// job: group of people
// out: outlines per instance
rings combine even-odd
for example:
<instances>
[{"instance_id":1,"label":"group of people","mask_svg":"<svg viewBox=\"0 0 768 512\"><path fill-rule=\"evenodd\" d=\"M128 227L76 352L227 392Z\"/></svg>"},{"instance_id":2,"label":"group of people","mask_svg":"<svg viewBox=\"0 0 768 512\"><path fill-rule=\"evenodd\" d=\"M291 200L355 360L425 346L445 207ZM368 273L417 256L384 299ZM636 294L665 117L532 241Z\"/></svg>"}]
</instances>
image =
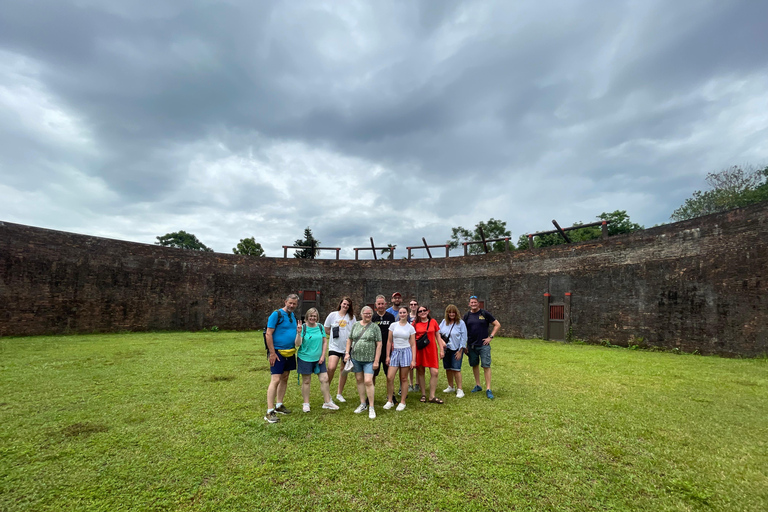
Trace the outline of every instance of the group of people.
<instances>
[{"instance_id":1,"label":"group of people","mask_svg":"<svg viewBox=\"0 0 768 512\"><path fill-rule=\"evenodd\" d=\"M491 390L491 342L501 326L491 313L481 308L477 296L469 297L469 311L462 317L454 304L447 306L441 323L432 317L430 308L410 299L408 307L402 305L402 294L394 292L389 309L384 295L377 295L374 309L368 306L362 307L359 320L355 315L353 303L349 297L342 298L336 311L330 313L321 325L317 308L306 310L303 323L294 313L298 305L298 296L290 293L285 300L284 307L274 311L269 317L264 335L271 375L267 393L267 413L264 418L267 423L279 422L278 414L292 413L283 403L291 370L297 370L301 377L302 412L310 412L310 386L312 374L317 374L323 398L322 409L339 410L337 403L347 402L343 395L348 373L354 373L360 404L353 411L358 414L368 410L368 418L375 419L375 381L382 369L386 379L386 402L382 409L404 411L408 392L421 392L420 402L439 404L445 403L436 394L440 360L442 360L448 383L445 393L456 393L457 398L463 398L461 368L464 355L468 356L475 382L471 392L481 392L479 368L483 369L487 399L495 398ZM335 374L339 374L334 403L330 390ZM399 382L398 401L395 394L395 380ZM426 381L427 369L430 376L428 389Z\"/></svg>"}]
</instances>

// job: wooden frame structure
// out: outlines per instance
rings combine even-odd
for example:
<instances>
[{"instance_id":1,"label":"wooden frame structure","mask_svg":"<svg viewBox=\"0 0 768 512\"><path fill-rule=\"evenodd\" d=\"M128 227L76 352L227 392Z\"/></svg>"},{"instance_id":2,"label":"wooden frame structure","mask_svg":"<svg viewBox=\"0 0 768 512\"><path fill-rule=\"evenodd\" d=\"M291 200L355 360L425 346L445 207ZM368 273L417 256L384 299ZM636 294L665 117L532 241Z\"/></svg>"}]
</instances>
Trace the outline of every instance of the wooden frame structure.
<instances>
[{"instance_id":1,"label":"wooden frame structure","mask_svg":"<svg viewBox=\"0 0 768 512\"><path fill-rule=\"evenodd\" d=\"M591 223L573 226L565 228L560 227L556 220L552 219L552 223L557 229L548 231L532 233L527 235L528 241L529 249L534 249L533 237L538 236L559 233L561 234L567 243L572 243L566 232L577 229L597 226L601 226L601 235L602 239L608 238L608 231L607 226L610 221L608 220L603 220Z\"/></svg>"}]
</instances>

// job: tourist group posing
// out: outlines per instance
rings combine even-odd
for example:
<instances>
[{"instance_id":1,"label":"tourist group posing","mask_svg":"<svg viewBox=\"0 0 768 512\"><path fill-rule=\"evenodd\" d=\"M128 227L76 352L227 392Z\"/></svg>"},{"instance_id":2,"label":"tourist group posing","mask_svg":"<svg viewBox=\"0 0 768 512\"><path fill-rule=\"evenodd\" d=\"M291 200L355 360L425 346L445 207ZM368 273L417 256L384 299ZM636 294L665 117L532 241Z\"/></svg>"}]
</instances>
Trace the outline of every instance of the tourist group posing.
<instances>
[{"instance_id":1,"label":"tourist group posing","mask_svg":"<svg viewBox=\"0 0 768 512\"><path fill-rule=\"evenodd\" d=\"M461 367L464 355L468 356L475 382L471 392L483 391L480 382L480 366L483 370L487 398L494 399L491 389L491 342L501 326L490 312L480 308L477 296L470 296L469 311L462 316L453 303L446 308L443 320L438 324L427 307L412 299L407 307L402 304L402 295L396 292L392 296L389 309L384 295L376 296L375 310L365 305L356 318L352 301L348 296L341 300L336 311L330 313L321 325L318 310L313 307L305 312L304 323L293 314L298 304L298 295L289 294L283 307L270 314L264 335L271 375L267 393L267 413L264 419L269 423L279 422L278 414L291 414L283 403L291 370L296 370L301 375L302 411L310 412L309 400L311 376L317 374L323 398L322 409L339 410L337 403L345 403L344 392L348 374L353 372L360 403L353 411L358 414L367 411L370 419L376 418L374 403L376 378L383 371L386 381L386 402L382 409L404 411L409 392L420 393L420 403L444 404L436 394L440 359L445 370L448 384L443 393L456 393L457 398L463 398ZM331 395L331 385L338 372L335 403ZM426 381L427 370L430 377L428 387Z\"/></svg>"}]
</instances>

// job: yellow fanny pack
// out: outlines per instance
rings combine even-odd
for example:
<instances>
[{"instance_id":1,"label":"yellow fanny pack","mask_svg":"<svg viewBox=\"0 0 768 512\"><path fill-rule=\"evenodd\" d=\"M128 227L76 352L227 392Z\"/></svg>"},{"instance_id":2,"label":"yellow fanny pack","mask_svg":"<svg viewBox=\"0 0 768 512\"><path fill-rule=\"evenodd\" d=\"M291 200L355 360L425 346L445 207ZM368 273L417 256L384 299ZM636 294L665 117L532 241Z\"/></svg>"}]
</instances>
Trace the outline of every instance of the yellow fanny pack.
<instances>
[{"instance_id":1,"label":"yellow fanny pack","mask_svg":"<svg viewBox=\"0 0 768 512\"><path fill-rule=\"evenodd\" d=\"M287 358L292 356L296 354L297 353L297 349L295 348L291 348L293 349L278 349L277 351L283 356Z\"/></svg>"}]
</instances>

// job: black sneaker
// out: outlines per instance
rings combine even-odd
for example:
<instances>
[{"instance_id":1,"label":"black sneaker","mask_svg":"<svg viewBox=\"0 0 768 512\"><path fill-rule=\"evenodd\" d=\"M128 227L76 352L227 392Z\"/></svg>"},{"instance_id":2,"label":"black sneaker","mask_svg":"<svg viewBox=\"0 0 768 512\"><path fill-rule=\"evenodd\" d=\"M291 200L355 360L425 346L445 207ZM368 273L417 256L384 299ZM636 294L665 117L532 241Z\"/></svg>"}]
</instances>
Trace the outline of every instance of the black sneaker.
<instances>
[{"instance_id":1,"label":"black sneaker","mask_svg":"<svg viewBox=\"0 0 768 512\"><path fill-rule=\"evenodd\" d=\"M282 414L291 414L291 410L287 409L282 403L280 406L275 409L275 412Z\"/></svg>"},{"instance_id":2,"label":"black sneaker","mask_svg":"<svg viewBox=\"0 0 768 512\"><path fill-rule=\"evenodd\" d=\"M271 411L273 412L268 412L266 416L265 414L264 420L268 423L273 424L271 423L276 423L280 421L275 412L276 411Z\"/></svg>"}]
</instances>

